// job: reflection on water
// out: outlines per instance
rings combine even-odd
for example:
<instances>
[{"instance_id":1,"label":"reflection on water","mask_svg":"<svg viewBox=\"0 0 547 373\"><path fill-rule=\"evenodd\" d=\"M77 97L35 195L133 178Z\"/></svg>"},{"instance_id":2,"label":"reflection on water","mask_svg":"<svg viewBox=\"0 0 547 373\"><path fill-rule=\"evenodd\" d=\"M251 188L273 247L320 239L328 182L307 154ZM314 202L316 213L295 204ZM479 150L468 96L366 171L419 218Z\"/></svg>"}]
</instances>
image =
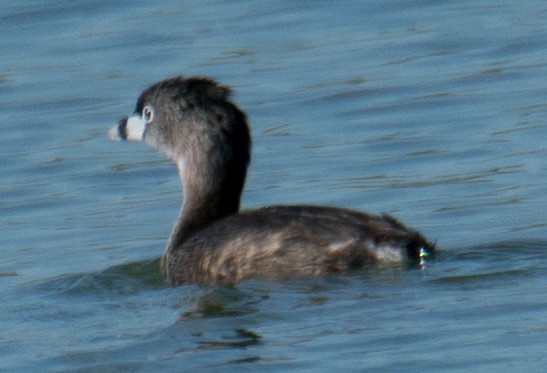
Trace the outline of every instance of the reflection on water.
<instances>
[{"instance_id":1,"label":"reflection on water","mask_svg":"<svg viewBox=\"0 0 547 373\"><path fill-rule=\"evenodd\" d=\"M520 355L514 351L502 360L485 360L472 349L487 350L494 340L499 348L506 349L524 338L541 341L544 337L538 317L543 313L545 301L537 296L534 283L545 269L545 241L512 241L442 252L425 270L391 267L383 268L373 267L345 276L314 277L273 282L257 280L246 281L235 287L220 286L202 289L190 286L173 288L158 282L156 262L146 261L113 267L93 274L68 276L28 286L42 294L46 288L55 290L58 305L75 308L83 299L104 309L106 303L115 308L116 324L142 307L146 310L139 319L153 319L158 307L168 307L176 318L168 317L158 330L147 332L137 329L131 335L132 343L94 352L61 354L49 363L59 366L69 363L98 368L104 366L90 361L110 361L110 367L125 366L124 360L136 353L146 353L147 361L129 367L144 371L155 368L171 370L188 358L188 369L250 364L256 369L276 370L290 367L305 355L328 360L343 351L365 360L373 356L383 362L388 346L402 346L397 355L400 361L424 361L419 366L427 369L426 361L440 358L454 349L467 355L466 364L484 367L497 366ZM75 322L80 317L64 313L59 319ZM459 364L454 356L438 364L448 366ZM457 347L450 343L451 338L461 338L463 342ZM502 283L505 295L501 297L497 290ZM119 299L117 303L109 303L112 297ZM495 326L495 331L488 331L489 325ZM79 310L85 318L85 307Z\"/></svg>"}]
</instances>

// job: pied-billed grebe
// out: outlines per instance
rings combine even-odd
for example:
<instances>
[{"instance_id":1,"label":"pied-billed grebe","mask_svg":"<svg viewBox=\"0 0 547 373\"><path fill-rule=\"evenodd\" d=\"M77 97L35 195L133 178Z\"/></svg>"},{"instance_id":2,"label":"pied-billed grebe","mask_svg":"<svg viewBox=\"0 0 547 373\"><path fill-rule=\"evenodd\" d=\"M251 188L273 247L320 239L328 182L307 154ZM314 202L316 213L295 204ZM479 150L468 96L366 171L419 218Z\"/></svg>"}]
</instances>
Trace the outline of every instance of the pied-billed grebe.
<instances>
[{"instance_id":1,"label":"pied-billed grebe","mask_svg":"<svg viewBox=\"0 0 547 373\"><path fill-rule=\"evenodd\" d=\"M202 284L220 282L233 283L245 278L254 277L276 278L325 274L331 272L343 272L377 262L405 263L418 263L426 256L434 252L434 245L417 232L406 227L395 219L386 215L378 216L343 208L302 205L277 205L239 212L240 200L250 159L251 139L245 113L230 100L230 89L207 78L197 77L176 77L155 83L140 95L134 113L109 130L109 139L145 141L154 148L164 153L177 164L183 188L183 203L179 219L172 232L162 259L162 269L171 284L194 283Z\"/></svg>"}]
</instances>

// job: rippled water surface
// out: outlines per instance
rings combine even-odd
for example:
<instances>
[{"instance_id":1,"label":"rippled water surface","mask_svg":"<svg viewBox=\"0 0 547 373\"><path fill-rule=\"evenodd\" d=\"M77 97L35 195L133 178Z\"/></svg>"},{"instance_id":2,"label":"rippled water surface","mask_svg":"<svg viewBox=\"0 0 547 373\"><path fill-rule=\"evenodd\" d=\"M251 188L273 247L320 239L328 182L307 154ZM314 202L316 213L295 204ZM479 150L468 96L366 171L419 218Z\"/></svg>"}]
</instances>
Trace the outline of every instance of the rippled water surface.
<instances>
[{"instance_id":1,"label":"rippled water surface","mask_svg":"<svg viewBox=\"0 0 547 373\"><path fill-rule=\"evenodd\" d=\"M0 188L0 320L0 371L150 372L155 371L340 371L377 372L402 371L543 371L547 363L547 263L546 122L547 112L547 4L543 1L274 1L82 1L38 2L0 2L0 162L2 169ZM443 252L423 269L369 268L351 275L283 281L246 281L233 288L169 287L159 274L158 260L177 215L182 195L174 166L144 144L119 144L106 141L106 128L132 111L140 91L157 80L177 74L211 76L234 88L236 101L249 113L254 138L253 159L243 201L246 207L295 202L330 204L393 214L438 242Z\"/></svg>"}]
</instances>

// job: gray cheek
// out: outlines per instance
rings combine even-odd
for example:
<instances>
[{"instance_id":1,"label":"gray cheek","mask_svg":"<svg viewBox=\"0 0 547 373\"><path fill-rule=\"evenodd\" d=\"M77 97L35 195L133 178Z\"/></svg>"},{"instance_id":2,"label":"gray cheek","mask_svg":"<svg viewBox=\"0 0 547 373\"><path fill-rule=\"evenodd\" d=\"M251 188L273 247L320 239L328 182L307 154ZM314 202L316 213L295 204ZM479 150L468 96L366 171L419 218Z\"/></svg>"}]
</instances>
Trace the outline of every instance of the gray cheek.
<instances>
[{"instance_id":1,"label":"gray cheek","mask_svg":"<svg viewBox=\"0 0 547 373\"><path fill-rule=\"evenodd\" d=\"M144 141L151 147L162 153L171 159L175 161L177 160L174 153L174 149L172 147L168 142L163 135L158 132L157 128L153 128L151 124L144 133Z\"/></svg>"}]
</instances>

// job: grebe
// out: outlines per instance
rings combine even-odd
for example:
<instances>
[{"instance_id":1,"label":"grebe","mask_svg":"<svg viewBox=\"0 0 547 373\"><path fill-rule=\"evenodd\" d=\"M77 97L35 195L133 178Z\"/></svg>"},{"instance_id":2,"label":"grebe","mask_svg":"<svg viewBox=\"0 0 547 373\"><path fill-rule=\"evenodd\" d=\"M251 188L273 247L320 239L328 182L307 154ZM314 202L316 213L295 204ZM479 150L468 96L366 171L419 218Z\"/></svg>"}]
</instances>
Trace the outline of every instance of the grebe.
<instances>
[{"instance_id":1,"label":"grebe","mask_svg":"<svg viewBox=\"0 0 547 373\"><path fill-rule=\"evenodd\" d=\"M230 99L231 89L207 78L179 76L161 81L144 90L138 99L135 111L131 116L123 119L109 131L109 139L144 141L167 156L177 164L183 188L183 201L180 217L171 234L161 262L164 274L173 285L188 283L233 283L249 277L276 278L317 275L335 272L344 272L374 263L418 263L426 256L434 253L435 247L418 232L408 228L391 216L383 215L379 216L344 208L306 205L279 205L240 211L240 200L250 159L251 139L246 114Z\"/></svg>"}]
</instances>

